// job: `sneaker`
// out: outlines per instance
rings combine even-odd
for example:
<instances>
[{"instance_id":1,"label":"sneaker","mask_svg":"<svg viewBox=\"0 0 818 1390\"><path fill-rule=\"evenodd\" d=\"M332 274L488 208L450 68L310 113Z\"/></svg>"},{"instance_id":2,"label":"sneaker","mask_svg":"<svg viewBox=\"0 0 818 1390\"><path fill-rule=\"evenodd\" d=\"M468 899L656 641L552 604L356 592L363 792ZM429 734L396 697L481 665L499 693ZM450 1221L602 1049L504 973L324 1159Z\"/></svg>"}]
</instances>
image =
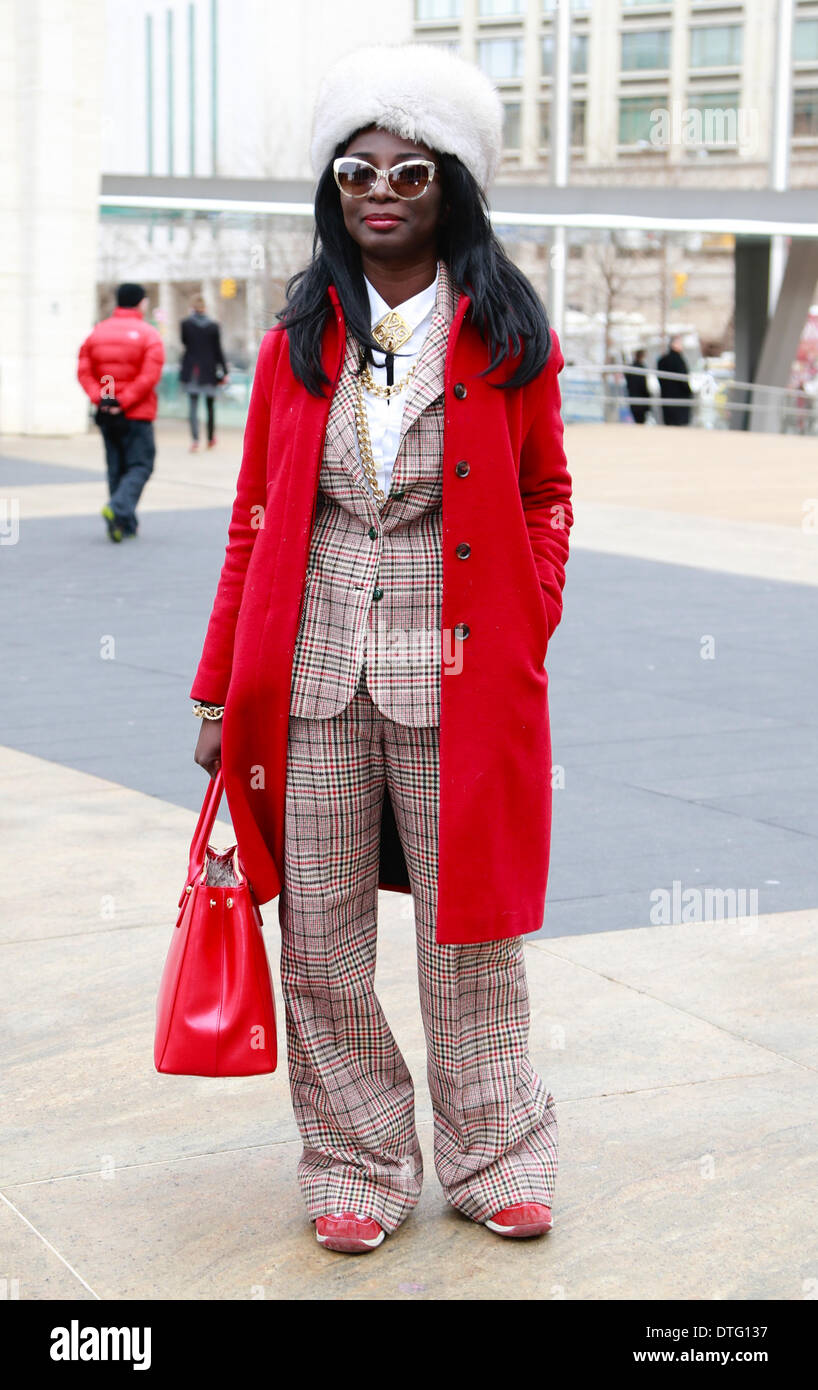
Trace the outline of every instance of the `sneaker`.
<instances>
[{"instance_id":1,"label":"sneaker","mask_svg":"<svg viewBox=\"0 0 818 1390\"><path fill-rule=\"evenodd\" d=\"M329 1214L316 1219L316 1235L318 1243L326 1248L347 1253L365 1253L379 1246L385 1238L385 1232L374 1219L348 1212Z\"/></svg>"},{"instance_id":2,"label":"sneaker","mask_svg":"<svg viewBox=\"0 0 818 1390\"><path fill-rule=\"evenodd\" d=\"M110 505L106 504L101 510L101 515L105 519L109 537L112 542L120 542L123 537L123 532L117 520L116 515Z\"/></svg>"},{"instance_id":3,"label":"sneaker","mask_svg":"<svg viewBox=\"0 0 818 1390\"><path fill-rule=\"evenodd\" d=\"M527 1202L509 1207L498 1212L483 1223L491 1230L504 1236L522 1238L541 1235L552 1229L553 1222L550 1208L542 1204Z\"/></svg>"},{"instance_id":4,"label":"sneaker","mask_svg":"<svg viewBox=\"0 0 818 1390\"><path fill-rule=\"evenodd\" d=\"M213 438L208 440L208 444L207 445L208 449L212 448L217 446L218 441L215 435Z\"/></svg>"},{"instance_id":5,"label":"sneaker","mask_svg":"<svg viewBox=\"0 0 818 1390\"><path fill-rule=\"evenodd\" d=\"M199 451L199 443L196 441L192 441L189 447L189 452L193 453Z\"/></svg>"}]
</instances>

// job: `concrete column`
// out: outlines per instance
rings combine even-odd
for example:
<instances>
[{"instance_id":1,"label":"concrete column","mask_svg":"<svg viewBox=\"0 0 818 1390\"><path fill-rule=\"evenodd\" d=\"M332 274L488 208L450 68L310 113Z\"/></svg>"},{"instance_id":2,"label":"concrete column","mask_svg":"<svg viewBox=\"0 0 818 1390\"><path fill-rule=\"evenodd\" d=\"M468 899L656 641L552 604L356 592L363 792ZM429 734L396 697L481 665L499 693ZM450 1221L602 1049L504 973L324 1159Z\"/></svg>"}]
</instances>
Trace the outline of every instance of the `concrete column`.
<instances>
[{"instance_id":1,"label":"concrete column","mask_svg":"<svg viewBox=\"0 0 818 1390\"><path fill-rule=\"evenodd\" d=\"M0 235L0 433L75 434L88 429L88 401L76 380L77 349L94 324L105 39L105 23L96 0L0 0L0 27L5 39L0 60L0 183L3 189L4 210Z\"/></svg>"},{"instance_id":2,"label":"concrete column","mask_svg":"<svg viewBox=\"0 0 818 1390\"><path fill-rule=\"evenodd\" d=\"M163 278L158 281L156 301L153 307L159 311L156 316L160 333L164 342L166 360L168 356L168 346L175 348L178 344L177 299L176 287L172 281Z\"/></svg>"},{"instance_id":3,"label":"concrete column","mask_svg":"<svg viewBox=\"0 0 818 1390\"><path fill-rule=\"evenodd\" d=\"M740 381L751 382L756 379L755 374L767 325L770 237L749 238L737 237L735 244L735 378ZM750 427L749 411L730 410L730 428L745 429ZM749 401L749 391L737 391L733 393L736 403Z\"/></svg>"},{"instance_id":4,"label":"concrete column","mask_svg":"<svg viewBox=\"0 0 818 1390\"><path fill-rule=\"evenodd\" d=\"M521 90L521 165L523 169L536 170L539 166L539 102L541 65L540 44L540 23L541 11L537 5L529 3L525 8L523 32L524 48L524 66Z\"/></svg>"},{"instance_id":5,"label":"concrete column","mask_svg":"<svg viewBox=\"0 0 818 1390\"><path fill-rule=\"evenodd\" d=\"M759 384L781 387L788 386L791 368L811 305L818 276L818 240L797 238L792 240L774 314L767 325L752 380ZM753 428L765 431L778 431L780 416L779 405L773 393L758 392L759 405L754 412Z\"/></svg>"},{"instance_id":6,"label":"concrete column","mask_svg":"<svg viewBox=\"0 0 818 1390\"><path fill-rule=\"evenodd\" d=\"M463 0L462 11L462 18L460 28L460 55L468 61L477 62L477 16L478 0Z\"/></svg>"},{"instance_id":7,"label":"concrete column","mask_svg":"<svg viewBox=\"0 0 818 1390\"><path fill-rule=\"evenodd\" d=\"M619 66L619 26L620 0L597 0L592 13L589 29L589 67L586 100L586 162L589 167L596 165L611 165L615 164L618 133L618 110L617 85Z\"/></svg>"},{"instance_id":8,"label":"concrete column","mask_svg":"<svg viewBox=\"0 0 818 1390\"><path fill-rule=\"evenodd\" d=\"M674 0L671 16L672 33L671 42L669 104L671 115L671 129L676 130L674 115L675 110L683 111L687 106L688 45L689 8L687 0ZM682 143L672 139L669 148L668 157L670 165L686 163L686 151Z\"/></svg>"}]
</instances>

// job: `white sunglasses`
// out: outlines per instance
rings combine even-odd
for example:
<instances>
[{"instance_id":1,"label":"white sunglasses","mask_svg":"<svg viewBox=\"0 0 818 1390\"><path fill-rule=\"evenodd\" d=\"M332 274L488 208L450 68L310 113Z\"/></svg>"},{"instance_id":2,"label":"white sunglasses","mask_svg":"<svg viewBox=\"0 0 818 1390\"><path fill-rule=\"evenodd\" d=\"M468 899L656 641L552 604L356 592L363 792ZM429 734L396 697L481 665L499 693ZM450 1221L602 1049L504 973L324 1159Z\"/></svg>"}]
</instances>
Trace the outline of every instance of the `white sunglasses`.
<instances>
[{"instance_id":1,"label":"white sunglasses","mask_svg":"<svg viewBox=\"0 0 818 1390\"><path fill-rule=\"evenodd\" d=\"M437 166L431 160L417 159L403 161L388 169L378 169L367 161L356 157L340 156L333 161L333 171L336 184L345 196L356 198L364 197L373 192L381 178L395 195L404 200L412 200L423 196L431 186Z\"/></svg>"}]
</instances>

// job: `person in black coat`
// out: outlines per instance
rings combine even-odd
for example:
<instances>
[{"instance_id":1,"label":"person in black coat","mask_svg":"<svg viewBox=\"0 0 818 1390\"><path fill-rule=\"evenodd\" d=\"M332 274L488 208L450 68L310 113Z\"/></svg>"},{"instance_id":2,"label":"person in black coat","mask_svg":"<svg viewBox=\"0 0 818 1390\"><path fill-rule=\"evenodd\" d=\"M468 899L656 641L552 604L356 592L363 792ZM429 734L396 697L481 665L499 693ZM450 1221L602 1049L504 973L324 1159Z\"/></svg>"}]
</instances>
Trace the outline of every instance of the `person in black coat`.
<instances>
[{"instance_id":1,"label":"person in black coat","mask_svg":"<svg viewBox=\"0 0 818 1390\"><path fill-rule=\"evenodd\" d=\"M675 337L670 340L668 352L658 359L657 369L660 373L667 372L684 376L685 380L665 379L660 375L659 380L662 399L662 417L665 425L688 426L690 419L690 406L678 403L691 400L693 394L687 379L689 369L681 350L681 338Z\"/></svg>"},{"instance_id":2,"label":"person in black coat","mask_svg":"<svg viewBox=\"0 0 818 1390\"><path fill-rule=\"evenodd\" d=\"M630 412L635 423L640 425L644 423L651 408L650 405L637 403L640 398L647 397L651 395L644 372L646 366L644 349L639 349L635 352L631 366L637 368L644 369L638 372L625 372L625 380Z\"/></svg>"},{"instance_id":3,"label":"person in black coat","mask_svg":"<svg viewBox=\"0 0 818 1390\"><path fill-rule=\"evenodd\" d=\"M219 324L206 315L204 296L196 295L192 302L192 313L180 324L181 338L185 350L180 368L180 380L189 394L189 419L192 438L191 451L199 450L198 403L201 394L206 400L208 448L213 448L217 441L215 435L215 399L218 392L229 380L227 364L222 350Z\"/></svg>"}]
</instances>

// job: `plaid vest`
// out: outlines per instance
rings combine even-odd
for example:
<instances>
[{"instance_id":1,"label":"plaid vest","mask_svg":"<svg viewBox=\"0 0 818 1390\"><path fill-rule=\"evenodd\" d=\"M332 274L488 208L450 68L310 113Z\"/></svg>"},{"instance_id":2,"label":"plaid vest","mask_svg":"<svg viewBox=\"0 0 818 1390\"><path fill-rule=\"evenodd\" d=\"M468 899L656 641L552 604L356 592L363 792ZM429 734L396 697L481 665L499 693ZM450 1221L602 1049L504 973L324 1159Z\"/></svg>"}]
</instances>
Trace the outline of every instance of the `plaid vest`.
<instances>
[{"instance_id":1,"label":"plaid vest","mask_svg":"<svg viewBox=\"0 0 818 1390\"><path fill-rule=\"evenodd\" d=\"M355 370L359 345L348 333L344 363L329 411L300 619L294 650L290 715L314 719L328 718L344 708L355 693L362 671L372 700L383 714L398 723L415 726L438 725L440 708L442 561L442 474L445 365L449 331L460 293L442 260L431 321L404 399L399 445L387 498L380 505L370 490L360 461L355 416Z\"/></svg>"}]
</instances>

